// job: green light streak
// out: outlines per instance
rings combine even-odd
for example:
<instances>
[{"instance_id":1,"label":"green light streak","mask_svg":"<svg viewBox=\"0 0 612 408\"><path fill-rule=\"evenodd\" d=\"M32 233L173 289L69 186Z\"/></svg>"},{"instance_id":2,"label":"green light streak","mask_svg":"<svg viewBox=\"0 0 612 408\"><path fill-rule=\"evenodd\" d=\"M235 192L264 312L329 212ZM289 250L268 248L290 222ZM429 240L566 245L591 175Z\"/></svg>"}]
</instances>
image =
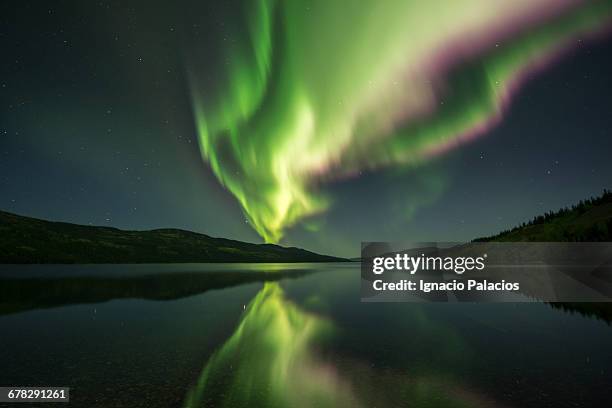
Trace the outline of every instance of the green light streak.
<instances>
[{"instance_id":1,"label":"green light streak","mask_svg":"<svg viewBox=\"0 0 612 408\"><path fill-rule=\"evenodd\" d=\"M260 406L271 407L350 406L351 394L341 383L331 370L316 359L312 351L313 343L332 331L331 323L302 311L284 298L283 292L278 283L266 283L263 288L250 303L236 331L218 351L210 358L197 383L186 398L185 407L216 406L221 407Z\"/></svg>"},{"instance_id":2,"label":"green light streak","mask_svg":"<svg viewBox=\"0 0 612 408\"><path fill-rule=\"evenodd\" d=\"M500 119L504 108L524 74L550 59L581 37L601 30L609 23L612 10L611 0L591 1L576 5L565 0L519 0L511 2L483 2L475 0L432 2L393 0L360 3L345 1L282 2L261 0L248 3L245 15L249 16L249 36L227 48L227 78L222 80L219 95L209 94L200 89L196 66L191 69L192 98L202 154L220 181L237 198L254 229L268 242L279 242L285 230L304 218L327 209L332 200L318 192L317 184L363 170L393 165L417 164L486 131Z\"/></svg>"},{"instance_id":3,"label":"green light streak","mask_svg":"<svg viewBox=\"0 0 612 408\"><path fill-rule=\"evenodd\" d=\"M184 402L186 408L209 406L220 407L268 407L272 408L297 407L343 407L398 406L398 401L416 406L443 406L452 407L489 406L477 392L471 391L449 373L441 372L437 365L439 361L455 361L458 365L471 356L459 334L424 313L419 305L401 309L407 313L392 313L397 307L385 305L385 314L398 317L394 329L388 336L382 332L374 347L380 347L380 342L397 351L399 360L406 360L402 353L407 341L397 333L420 333L422 344L416 345L425 351L435 349L437 353L424 365L411 365L407 361L404 370L370 364L368 360L361 361L349 352L344 356L333 353L324 359L316 352L322 342L338 332L329 320L303 310L285 298L283 291L278 283L268 282L249 304L235 332L210 358ZM309 298L307 302L317 310L331 298L342 295L337 290L345 290L346 275L337 275L324 287L330 290ZM347 341L358 341L366 347L363 351L367 356L367 339L351 338Z\"/></svg>"}]
</instances>

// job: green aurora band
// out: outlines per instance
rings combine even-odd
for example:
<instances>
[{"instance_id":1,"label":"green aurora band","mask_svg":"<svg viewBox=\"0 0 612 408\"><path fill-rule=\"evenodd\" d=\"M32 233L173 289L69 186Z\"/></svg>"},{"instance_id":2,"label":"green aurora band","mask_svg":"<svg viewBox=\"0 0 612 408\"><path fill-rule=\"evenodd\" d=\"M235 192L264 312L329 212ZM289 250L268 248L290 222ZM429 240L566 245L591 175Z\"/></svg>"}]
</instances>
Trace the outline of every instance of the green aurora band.
<instances>
[{"instance_id":1,"label":"green aurora band","mask_svg":"<svg viewBox=\"0 0 612 408\"><path fill-rule=\"evenodd\" d=\"M304 311L285 299L283 291L278 283L268 282L249 304L236 331L209 360L196 384L186 398L185 407L216 406L222 407L253 406L278 407L295 406L350 406L351 397L347 387L339 383L333 371L318 361L311 349L315 341L327 335L333 330L330 322Z\"/></svg>"},{"instance_id":2,"label":"green aurora band","mask_svg":"<svg viewBox=\"0 0 612 408\"><path fill-rule=\"evenodd\" d=\"M384 166L415 165L483 133L499 121L512 95L530 72L540 68L583 39L604 32L611 20L612 0L519 0L510 2L458 0L424 2L415 0L353 1L292 1L254 0L245 5L246 30L238 30L225 50L224 78L216 83L218 88L211 92L198 75L197 65L190 66L190 86L201 151L217 178L239 201L252 227L268 242L279 242L288 226L328 208L332 200L316 188L324 182Z\"/></svg>"},{"instance_id":3,"label":"green aurora band","mask_svg":"<svg viewBox=\"0 0 612 408\"><path fill-rule=\"evenodd\" d=\"M331 358L323 351L337 338L347 334L346 327L338 329L329 317L308 311L287 299L279 282L267 282L248 305L235 331L209 359L184 401L184 408L207 407L305 407L345 407L398 406L398 401L416 406L473 407L492 407L497 405L482 398L477 390L472 390L458 378L437 370L436 365L427 363L426 367L413 367L419 374L393 370L387 367L374 367L348 354L339 358ZM473 351L468 350L461 336L438 321L428 317L417 304L402 315L402 321L414 332L423 333L422 341L430 346L433 341L437 346L438 358L460 365L467 364ZM334 292L317 296L337 296L338 285L346 287L346 275L330 280Z\"/></svg>"}]
</instances>

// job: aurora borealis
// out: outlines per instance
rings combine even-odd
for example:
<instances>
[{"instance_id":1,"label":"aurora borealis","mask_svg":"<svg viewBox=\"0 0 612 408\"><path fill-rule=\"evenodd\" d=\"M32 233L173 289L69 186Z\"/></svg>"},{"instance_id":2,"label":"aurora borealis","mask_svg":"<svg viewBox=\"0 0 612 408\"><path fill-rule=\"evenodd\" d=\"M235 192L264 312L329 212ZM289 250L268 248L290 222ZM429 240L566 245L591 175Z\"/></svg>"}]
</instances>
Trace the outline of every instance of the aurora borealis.
<instances>
[{"instance_id":1,"label":"aurora borealis","mask_svg":"<svg viewBox=\"0 0 612 408\"><path fill-rule=\"evenodd\" d=\"M512 227L538 214L569 205L612 186L612 164L606 152L612 149L610 114L612 50L609 33L610 1L551 0L507 2L449 1L432 4L413 1L350 2L202 1L159 2L108 1L95 2L2 3L3 28L0 33L4 62L0 69L0 200L1 210L45 219L129 229L178 228L249 242L276 242L324 253L356 257L360 241L464 241Z\"/></svg>"},{"instance_id":2,"label":"aurora borealis","mask_svg":"<svg viewBox=\"0 0 612 408\"><path fill-rule=\"evenodd\" d=\"M435 345L435 356L429 356L419 375L407 374L418 364L414 358L408 370L395 370L388 366L368 365L350 357L351 352L339 359L330 358L329 348L343 337L349 346L353 340L368 345L368 339L350 337L351 327L339 327L329 316L330 295L352 299L355 282L346 283L346 275L327 269L326 289L311 295L306 303L313 311L295 302L278 282L267 282L247 305L233 333L211 356L204 366L195 384L186 395L183 407L190 408L207 406L224 407L260 406L271 407L344 407L397 406L398 401L409 401L416 406L428 406L434 403L443 407L496 406L491 401L479 395L460 379L449 375L431 364L431 359L442 359L458 366L469 366L473 351L468 348L460 334L428 316L418 304L404 310L397 329L406 336L397 338L388 333L383 336L371 332L374 343L386 343L391 337L405 347L411 332L423 333L416 341L422 349ZM384 305L397 311L398 303ZM405 354L410 355L412 350L406 349ZM380 307L374 314L381 313ZM407 358L402 356L397 361Z\"/></svg>"},{"instance_id":3,"label":"aurora borealis","mask_svg":"<svg viewBox=\"0 0 612 408\"><path fill-rule=\"evenodd\" d=\"M320 406L355 405L348 385L339 379L331 366L319 362L313 352L314 343L334 330L332 324L322 318L305 312L285 298L283 290L278 283L268 281L249 304L239 325L234 333L207 363L196 385L186 398L185 408L205 406L215 399L221 407L250 406L282 407L287 406Z\"/></svg>"},{"instance_id":4,"label":"aurora borealis","mask_svg":"<svg viewBox=\"0 0 612 408\"><path fill-rule=\"evenodd\" d=\"M519 303L515 293L487 303L490 296L449 293L453 273L415 274L424 286L441 288L411 302L386 302L388 296L365 297L363 243L412 243L425 257L454 243L493 240L563 240L584 249L611 236L609 192L599 200L588 200L612 188L612 0L4 0L0 4L0 246L2 292L11 294L0 302L0 357L4 390L34 386L69 387L73 407L292 407L591 407L610 399L612 388L612 303L541 303L523 286ZM604 286L588 290L600 296L611 284L603 264L590 276ZM534 265L548 275L569 265ZM462 244L452 265L469 263ZM473 258L488 257L485 267L497 267L487 252Z\"/></svg>"},{"instance_id":5,"label":"aurora borealis","mask_svg":"<svg viewBox=\"0 0 612 408\"><path fill-rule=\"evenodd\" d=\"M610 23L612 3L608 1L585 2L546 0L542 1L504 2L452 1L426 5L415 1L290 3L269 1L250 2L246 10L250 25L243 43L234 43L227 49L227 77L216 98L199 93L196 68L191 70L191 87L202 152L218 178L240 202L253 227L268 242L278 242L287 228L304 218L325 210L330 204L329 198L317 193L316 186L320 183L382 166L418 163L484 132L500 119L506 106L525 75L549 61L580 38L598 33Z\"/></svg>"}]
</instances>

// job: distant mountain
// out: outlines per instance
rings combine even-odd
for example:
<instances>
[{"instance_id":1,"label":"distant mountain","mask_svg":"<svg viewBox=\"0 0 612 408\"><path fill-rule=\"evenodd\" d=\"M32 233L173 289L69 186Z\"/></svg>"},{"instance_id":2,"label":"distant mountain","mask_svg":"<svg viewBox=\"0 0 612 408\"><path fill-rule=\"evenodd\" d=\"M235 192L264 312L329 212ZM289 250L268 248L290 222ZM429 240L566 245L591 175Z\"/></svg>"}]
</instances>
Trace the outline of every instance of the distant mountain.
<instances>
[{"instance_id":1,"label":"distant mountain","mask_svg":"<svg viewBox=\"0 0 612 408\"><path fill-rule=\"evenodd\" d=\"M255 244L220 238L178 229L159 229L147 231L127 231L109 227L87 226L61 222L51 222L0 211L0 263L178 263L221 262L325 262L346 261L344 259L318 254L294 247L285 247L269 244Z\"/></svg>"},{"instance_id":2,"label":"distant mountain","mask_svg":"<svg viewBox=\"0 0 612 408\"><path fill-rule=\"evenodd\" d=\"M601 196L581 201L578 204L539 216L510 230L507 230L493 236L476 239L475 242L497 241L502 242L605 242L612 241L612 191L604 190Z\"/></svg>"}]
</instances>

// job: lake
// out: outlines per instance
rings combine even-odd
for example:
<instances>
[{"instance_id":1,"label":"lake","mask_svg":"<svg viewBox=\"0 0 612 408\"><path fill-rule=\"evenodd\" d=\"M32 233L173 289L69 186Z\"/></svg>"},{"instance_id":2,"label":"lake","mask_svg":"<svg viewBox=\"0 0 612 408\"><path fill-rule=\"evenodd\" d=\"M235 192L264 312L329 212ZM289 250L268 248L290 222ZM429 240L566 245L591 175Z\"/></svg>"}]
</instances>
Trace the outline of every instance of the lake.
<instances>
[{"instance_id":1,"label":"lake","mask_svg":"<svg viewBox=\"0 0 612 408\"><path fill-rule=\"evenodd\" d=\"M429 303L360 303L360 264L240 264L0 266L0 386L70 386L71 407L231 407L235 406L296 407L401 407L593 407L612 397L612 328L605 320L538 303L441 304Z\"/></svg>"}]
</instances>

